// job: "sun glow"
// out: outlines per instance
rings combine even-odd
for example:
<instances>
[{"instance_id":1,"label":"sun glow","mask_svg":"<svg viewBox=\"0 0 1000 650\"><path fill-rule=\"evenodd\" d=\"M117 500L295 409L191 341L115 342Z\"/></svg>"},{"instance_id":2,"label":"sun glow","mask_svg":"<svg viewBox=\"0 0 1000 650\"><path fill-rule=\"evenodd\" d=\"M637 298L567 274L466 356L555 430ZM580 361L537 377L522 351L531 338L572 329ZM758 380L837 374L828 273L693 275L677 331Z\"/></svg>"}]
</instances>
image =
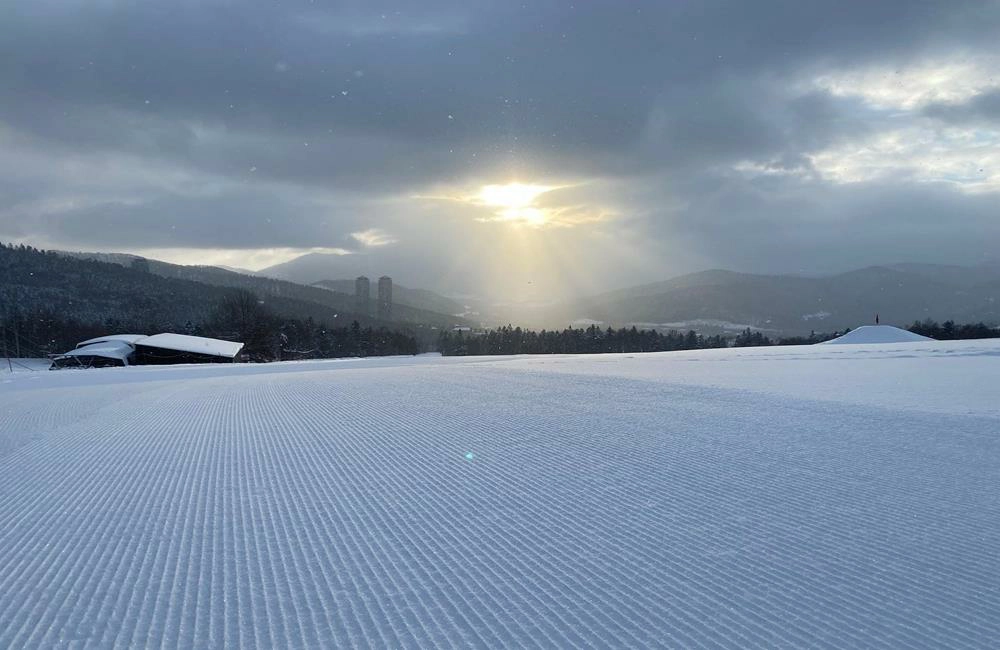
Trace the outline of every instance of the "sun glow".
<instances>
[{"instance_id":1,"label":"sun glow","mask_svg":"<svg viewBox=\"0 0 1000 650\"><path fill-rule=\"evenodd\" d=\"M415 199L453 202L470 207L469 216L480 222L500 222L509 224L514 230L546 229L551 227L566 228L602 220L613 215L613 211L601 205L594 205L584 196L574 196L573 192L566 192L580 187L589 181L585 181L547 185L514 181L504 184L493 183L484 185L470 183L463 188L440 187L430 193L411 196Z\"/></svg>"},{"instance_id":2,"label":"sun glow","mask_svg":"<svg viewBox=\"0 0 1000 650\"><path fill-rule=\"evenodd\" d=\"M543 225L547 220L545 210L534 203L542 195L557 188L553 186L523 184L515 182L503 185L496 184L483 186L476 197L477 202L486 206L497 208L497 215L502 221L520 222L535 225Z\"/></svg>"}]
</instances>

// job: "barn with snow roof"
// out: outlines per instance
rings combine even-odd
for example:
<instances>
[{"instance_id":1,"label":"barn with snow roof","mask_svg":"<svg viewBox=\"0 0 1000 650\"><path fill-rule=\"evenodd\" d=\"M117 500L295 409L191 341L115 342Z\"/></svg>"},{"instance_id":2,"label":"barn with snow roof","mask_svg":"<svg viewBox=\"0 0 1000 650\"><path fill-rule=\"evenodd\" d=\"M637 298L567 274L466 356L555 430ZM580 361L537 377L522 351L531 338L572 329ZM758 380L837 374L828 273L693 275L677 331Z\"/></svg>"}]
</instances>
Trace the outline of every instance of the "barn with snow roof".
<instances>
[{"instance_id":1,"label":"barn with snow roof","mask_svg":"<svg viewBox=\"0 0 1000 650\"><path fill-rule=\"evenodd\" d=\"M210 338L170 333L161 333L135 341L135 361L136 365L162 364L233 362L243 347L243 343Z\"/></svg>"},{"instance_id":2,"label":"barn with snow roof","mask_svg":"<svg viewBox=\"0 0 1000 650\"><path fill-rule=\"evenodd\" d=\"M234 362L243 348L243 343L203 337L169 333L162 333L150 336L134 334L119 334L97 337L81 342L73 350L54 357L52 368L86 368L143 365Z\"/></svg>"}]
</instances>

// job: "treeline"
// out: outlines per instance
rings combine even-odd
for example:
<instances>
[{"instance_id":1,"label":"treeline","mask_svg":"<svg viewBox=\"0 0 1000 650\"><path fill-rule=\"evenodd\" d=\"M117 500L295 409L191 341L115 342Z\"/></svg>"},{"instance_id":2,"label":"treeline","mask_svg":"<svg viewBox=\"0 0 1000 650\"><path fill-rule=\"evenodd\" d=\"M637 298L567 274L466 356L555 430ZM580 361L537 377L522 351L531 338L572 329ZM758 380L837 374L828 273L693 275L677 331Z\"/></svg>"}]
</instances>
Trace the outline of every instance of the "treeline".
<instances>
[{"instance_id":1,"label":"treeline","mask_svg":"<svg viewBox=\"0 0 1000 650\"><path fill-rule=\"evenodd\" d=\"M535 331L509 326L483 332L443 331L439 337L438 348L443 355L491 355L569 353L649 352L738 347L781 345L807 345L832 339L847 332L818 333L813 332L807 337L785 337L772 339L760 332L748 328L732 339L720 335L704 336L692 330L685 333L675 330L663 332L636 328L602 329L594 325L584 329L567 328L561 331Z\"/></svg>"},{"instance_id":2,"label":"treeline","mask_svg":"<svg viewBox=\"0 0 1000 650\"><path fill-rule=\"evenodd\" d=\"M419 353L418 340L411 333L380 327L362 326L355 320L348 326L334 326L311 319L281 318L268 308L254 293L247 290L235 290L225 298L202 327L194 327L192 334L245 342L242 357L253 361L404 355L411 355Z\"/></svg>"},{"instance_id":3,"label":"treeline","mask_svg":"<svg viewBox=\"0 0 1000 650\"><path fill-rule=\"evenodd\" d=\"M940 324L930 319L916 321L906 329L912 332L938 340L953 340L995 338L1000 338L1000 328L989 326L981 322L970 324L956 324L952 319ZM824 333L813 332L807 337L785 337L772 339L760 332L745 329L732 340L733 347L748 347L778 345L805 345L819 343L848 333L851 329L846 329L840 332Z\"/></svg>"},{"instance_id":4,"label":"treeline","mask_svg":"<svg viewBox=\"0 0 1000 650\"><path fill-rule=\"evenodd\" d=\"M682 333L677 331L659 332L655 330L639 330L635 327L603 330L594 325L584 329L567 328L561 331L534 331L508 325L503 327L482 332L444 331L439 336L438 349L445 356L480 355L544 354L556 353L565 354L581 354L615 352L647 352L727 347L727 341L721 336L703 336L693 331Z\"/></svg>"},{"instance_id":5,"label":"treeline","mask_svg":"<svg viewBox=\"0 0 1000 650\"><path fill-rule=\"evenodd\" d=\"M908 328L911 332L939 340L950 340L996 338L1000 338L1000 328L989 326L981 322L970 324L956 324L953 320L948 320L941 324L929 319L922 321L916 321Z\"/></svg>"},{"instance_id":6,"label":"treeline","mask_svg":"<svg viewBox=\"0 0 1000 650\"><path fill-rule=\"evenodd\" d=\"M94 321L62 316L57 310L46 308L23 310L10 303L3 304L0 314L0 353L17 357L44 357L73 349L79 341L114 333L152 334L166 331L245 342L241 358L250 361L262 361L417 354L419 348L417 339L409 332L362 326L356 321L344 326L334 326L308 318L304 319L279 317L251 292L237 289L227 294L201 323L189 321L179 326L150 319L126 319L114 317Z\"/></svg>"},{"instance_id":7,"label":"treeline","mask_svg":"<svg viewBox=\"0 0 1000 650\"><path fill-rule=\"evenodd\" d=\"M594 325L584 329L567 328L561 331L535 331L509 326L482 332L444 331L439 335L438 348L443 355L497 355L562 353L575 354L622 352L650 352L735 347L810 345L834 339L847 333L851 330L818 333L814 331L807 336L776 337L772 338L759 331L747 328L731 339L720 335L704 336L692 331L684 333L674 330L663 332L652 330L639 330L635 327L603 330ZM951 321L940 324L928 320L914 323L908 330L940 340L1000 337L1000 329L990 327L982 323L958 325Z\"/></svg>"},{"instance_id":8,"label":"treeline","mask_svg":"<svg viewBox=\"0 0 1000 650\"><path fill-rule=\"evenodd\" d=\"M809 345L831 340L849 332L849 329L827 333L811 332L809 336L780 337L773 339L758 331L746 328L732 340L732 347L752 347L777 345L781 346L794 345Z\"/></svg>"}]
</instances>

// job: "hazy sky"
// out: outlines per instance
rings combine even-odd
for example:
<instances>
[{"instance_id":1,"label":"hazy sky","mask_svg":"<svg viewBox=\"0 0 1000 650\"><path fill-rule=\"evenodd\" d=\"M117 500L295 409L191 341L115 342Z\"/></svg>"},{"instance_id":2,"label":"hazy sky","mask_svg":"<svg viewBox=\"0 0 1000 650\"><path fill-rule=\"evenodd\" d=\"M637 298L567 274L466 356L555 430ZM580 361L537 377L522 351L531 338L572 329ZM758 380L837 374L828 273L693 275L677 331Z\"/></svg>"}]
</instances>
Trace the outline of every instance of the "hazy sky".
<instances>
[{"instance_id":1,"label":"hazy sky","mask_svg":"<svg viewBox=\"0 0 1000 650\"><path fill-rule=\"evenodd\" d=\"M566 288L599 289L638 283L711 267L764 272L822 272L896 261L968 263L997 259L1000 225L1000 6L994 2L802 2L405 2L16 0L5 3L0 28L0 239L54 248L127 251L184 263L216 263L259 269L309 251L347 252L336 268L395 275L402 284L457 290L478 286L530 298L532 291Z\"/></svg>"}]
</instances>

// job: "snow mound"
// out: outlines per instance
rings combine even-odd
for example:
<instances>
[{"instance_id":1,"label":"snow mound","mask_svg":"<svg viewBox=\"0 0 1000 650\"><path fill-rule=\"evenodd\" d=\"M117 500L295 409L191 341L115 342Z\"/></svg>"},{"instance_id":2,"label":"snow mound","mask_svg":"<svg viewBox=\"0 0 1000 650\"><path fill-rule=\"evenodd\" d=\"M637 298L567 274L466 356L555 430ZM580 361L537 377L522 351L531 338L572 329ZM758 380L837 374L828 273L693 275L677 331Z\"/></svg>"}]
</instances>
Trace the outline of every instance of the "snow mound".
<instances>
[{"instance_id":1,"label":"snow mound","mask_svg":"<svg viewBox=\"0 0 1000 650\"><path fill-rule=\"evenodd\" d=\"M920 335L892 326L863 326L853 330L842 336L822 343L826 344L874 344L897 343L927 341L933 341L934 339Z\"/></svg>"}]
</instances>

